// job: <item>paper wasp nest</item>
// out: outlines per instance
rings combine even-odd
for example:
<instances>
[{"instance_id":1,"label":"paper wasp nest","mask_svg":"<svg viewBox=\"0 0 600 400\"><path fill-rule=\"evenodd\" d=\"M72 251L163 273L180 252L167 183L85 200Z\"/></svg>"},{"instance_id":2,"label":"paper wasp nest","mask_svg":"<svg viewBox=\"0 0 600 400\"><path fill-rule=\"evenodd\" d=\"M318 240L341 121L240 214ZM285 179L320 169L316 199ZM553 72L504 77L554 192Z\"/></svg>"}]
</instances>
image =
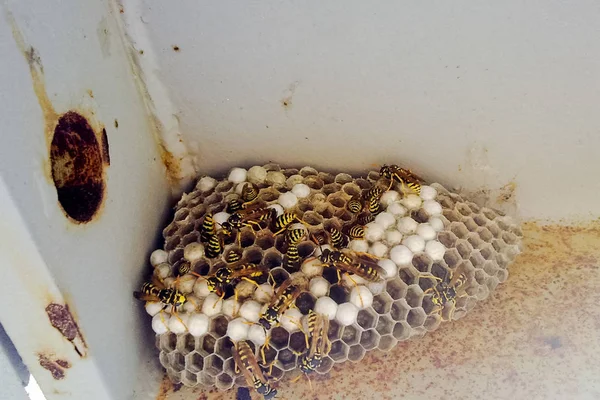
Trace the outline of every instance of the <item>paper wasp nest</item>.
<instances>
[{"instance_id":1,"label":"paper wasp nest","mask_svg":"<svg viewBox=\"0 0 600 400\"><path fill-rule=\"evenodd\" d=\"M351 248L374 253L395 262L386 261L391 275L381 284L371 284L366 286L373 295L371 304L352 316L331 319L329 333L333 348L316 372L325 373L336 363L361 360L367 351L375 349L388 351L398 343L434 330L447 318L460 319L508 277L508 265L520 251L522 233L517 224L497 211L480 207L437 184L422 187L421 197L383 194L382 201L385 214L367 227L368 240L351 244ZM271 164L246 170L233 169L228 179L217 181L207 176L200 180L193 191L183 195L176 208L174 219L163 231L166 263L152 262L168 284L172 284L174 271L165 267L175 265L183 259L188 245L199 242L203 217L208 210L215 214L224 210L228 201L238 197L242 182L247 179L260 188L258 201L264 205L282 203L306 222L314 233L332 226L341 228L356 217L345 206L351 197L372 186L380 178L377 172L370 172L367 178L355 178L343 173L334 175L306 167L299 169L282 169L277 165ZM208 318L207 332L197 336L186 333L165 332L157 335L161 363L172 380L190 386L201 385L229 389L235 384L245 385L243 378L236 374L232 354L232 342L226 334L230 318L221 311ZM278 283L300 268L285 268L283 234L276 237L267 228L253 235L249 228L242 228L240 249L235 242L227 244L222 257L208 259L204 257L193 259L192 269L202 275L213 273L217 267L225 265L223 258L229 251L240 250L248 262L267 264ZM293 350L301 350L304 343L303 332L291 332L280 326L271 330L271 346L266 358L276 360L272 375L276 379L297 368L297 356ZM426 290L436 283L428 275L443 278L458 270L465 274L464 295L458 297L454 313L449 306L438 312ZM330 296L338 305L351 302L352 286L337 281L337 277L327 275L328 285L321 281L320 289L313 291L320 296ZM295 303L305 316L318 299L308 290ZM317 246L308 240L299 245L301 257L309 257ZM192 291L192 285L179 285L184 294ZM198 312L202 309L202 298L195 296ZM255 299L251 287L247 299ZM190 274L179 279L193 278ZM345 305L337 310L353 307Z\"/></svg>"}]
</instances>

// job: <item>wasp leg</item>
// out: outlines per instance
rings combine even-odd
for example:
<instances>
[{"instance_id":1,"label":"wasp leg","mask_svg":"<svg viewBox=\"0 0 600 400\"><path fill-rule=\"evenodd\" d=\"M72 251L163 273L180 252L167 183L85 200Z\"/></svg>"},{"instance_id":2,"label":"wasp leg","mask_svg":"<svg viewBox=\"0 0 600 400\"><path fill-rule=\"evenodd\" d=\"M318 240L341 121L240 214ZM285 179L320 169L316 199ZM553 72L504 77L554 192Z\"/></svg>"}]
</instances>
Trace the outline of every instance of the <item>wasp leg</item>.
<instances>
[{"instance_id":1,"label":"wasp leg","mask_svg":"<svg viewBox=\"0 0 600 400\"><path fill-rule=\"evenodd\" d=\"M263 365L267 365L265 350L266 347L270 347L270 335L269 333L266 337L265 342L261 347L260 349L260 353L262 360Z\"/></svg>"},{"instance_id":2,"label":"wasp leg","mask_svg":"<svg viewBox=\"0 0 600 400\"><path fill-rule=\"evenodd\" d=\"M357 287L358 287L358 285L356 281L349 275L351 274L346 274L346 275L351 282ZM364 304L362 296L360 293L360 290L358 290L359 300L360 298L361 303L361 307L364 308Z\"/></svg>"}]
</instances>

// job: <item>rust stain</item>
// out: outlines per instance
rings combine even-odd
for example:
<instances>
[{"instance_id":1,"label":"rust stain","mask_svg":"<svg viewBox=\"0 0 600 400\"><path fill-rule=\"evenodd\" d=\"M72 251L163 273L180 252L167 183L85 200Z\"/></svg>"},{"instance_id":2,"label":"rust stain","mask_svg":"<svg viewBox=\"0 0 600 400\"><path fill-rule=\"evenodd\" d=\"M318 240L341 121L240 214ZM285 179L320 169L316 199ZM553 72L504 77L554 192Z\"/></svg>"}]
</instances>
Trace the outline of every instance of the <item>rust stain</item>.
<instances>
[{"instance_id":1,"label":"rust stain","mask_svg":"<svg viewBox=\"0 0 600 400\"><path fill-rule=\"evenodd\" d=\"M172 48L175 52L179 52L180 51L180 47L176 45L173 45Z\"/></svg>"},{"instance_id":2,"label":"rust stain","mask_svg":"<svg viewBox=\"0 0 600 400\"><path fill-rule=\"evenodd\" d=\"M159 146L159 149L162 163L164 164L167 172L167 177L172 185L176 185L181 175L181 171L180 160L176 157L169 151L167 149L165 145L161 143Z\"/></svg>"},{"instance_id":3,"label":"rust stain","mask_svg":"<svg viewBox=\"0 0 600 400\"><path fill-rule=\"evenodd\" d=\"M61 380L65 378L65 370L71 367L70 363L65 360L53 360L50 356L42 354L38 354L38 360L40 365L47 370L52 374L53 379L57 380Z\"/></svg>"},{"instance_id":4,"label":"rust stain","mask_svg":"<svg viewBox=\"0 0 600 400\"><path fill-rule=\"evenodd\" d=\"M102 151L102 159L105 165L110 165L110 161L109 144L106 129L104 129L103 128L101 137Z\"/></svg>"},{"instance_id":5,"label":"rust stain","mask_svg":"<svg viewBox=\"0 0 600 400\"><path fill-rule=\"evenodd\" d=\"M75 319L69 309L69 306L55 303L51 303L46 308L46 312L53 327L54 327L68 340L73 344L75 350L83 359L87 354L87 345Z\"/></svg>"}]
</instances>

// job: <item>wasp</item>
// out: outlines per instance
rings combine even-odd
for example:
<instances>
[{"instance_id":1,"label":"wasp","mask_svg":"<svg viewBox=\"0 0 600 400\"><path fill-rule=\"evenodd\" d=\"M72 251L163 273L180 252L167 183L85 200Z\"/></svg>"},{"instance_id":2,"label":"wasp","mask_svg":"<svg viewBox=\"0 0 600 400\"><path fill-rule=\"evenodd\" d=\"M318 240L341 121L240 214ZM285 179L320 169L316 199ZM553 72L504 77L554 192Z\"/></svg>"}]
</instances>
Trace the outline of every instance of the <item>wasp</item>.
<instances>
[{"instance_id":1,"label":"wasp","mask_svg":"<svg viewBox=\"0 0 600 400\"><path fill-rule=\"evenodd\" d=\"M356 222L361 225L366 225L374 220L375 216L374 218L373 214L367 212L363 212L357 216Z\"/></svg>"},{"instance_id":2,"label":"wasp","mask_svg":"<svg viewBox=\"0 0 600 400\"><path fill-rule=\"evenodd\" d=\"M273 388L265 377L251 348L246 341L241 341L234 344L234 350L232 353L236 367L236 372L242 371L244 377L248 385L252 387L261 395L266 399L273 399L277 394L277 390Z\"/></svg>"},{"instance_id":3,"label":"wasp","mask_svg":"<svg viewBox=\"0 0 600 400\"><path fill-rule=\"evenodd\" d=\"M465 273L457 274L451 273L442 279L433 275L425 275L424 277L430 278L436 282L434 286L424 291L424 294L432 293L431 298L432 303L438 307L437 309L431 312L439 312L440 316L448 304L452 304L447 320L452 320L456 305L457 299L458 298L466 296L465 292L459 296L458 292L464 292L467 277ZM445 320L442 315L442 320Z\"/></svg>"},{"instance_id":4,"label":"wasp","mask_svg":"<svg viewBox=\"0 0 600 400\"><path fill-rule=\"evenodd\" d=\"M373 186L372 188L366 191L363 195L363 197L367 205L366 207L370 213L375 214L379 213L381 210L380 199L384 191L384 189L379 186Z\"/></svg>"},{"instance_id":5,"label":"wasp","mask_svg":"<svg viewBox=\"0 0 600 400\"><path fill-rule=\"evenodd\" d=\"M312 310L310 310L307 319L308 336L307 337L307 352L301 356L299 363L300 370L305 374L309 374L313 372L321 365L323 358L327 356L331 349L331 343L328 337L329 325L329 320L325 315L316 313Z\"/></svg>"},{"instance_id":6,"label":"wasp","mask_svg":"<svg viewBox=\"0 0 600 400\"><path fill-rule=\"evenodd\" d=\"M291 244L298 244L306 235L306 230L301 228L297 228L299 229L290 229L287 231L286 238L287 242Z\"/></svg>"},{"instance_id":7,"label":"wasp","mask_svg":"<svg viewBox=\"0 0 600 400\"><path fill-rule=\"evenodd\" d=\"M241 197L244 203L248 203L253 201L258 197L259 191L258 187L255 185L251 183L247 183L242 187Z\"/></svg>"},{"instance_id":8,"label":"wasp","mask_svg":"<svg viewBox=\"0 0 600 400\"><path fill-rule=\"evenodd\" d=\"M241 260L241 253L237 251L232 251L229 251L225 257L225 260L227 264L235 263Z\"/></svg>"},{"instance_id":9,"label":"wasp","mask_svg":"<svg viewBox=\"0 0 600 400\"><path fill-rule=\"evenodd\" d=\"M178 290L173 288L166 288L162 281L160 281L157 277L153 277L151 282L144 283L139 291L134 291L133 296L137 299L143 301L161 302L164 306L161 312L171 306L171 313L176 316L183 323L177 315L177 308L184 305L188 300L184 294Z\"/></svg>"},{"instance_id":10,"label":"wasp","mask_svg":"<svg viewBox=\"0 0 600 400\"><path fill-rule=\"evenodd\" d=\"M291 212L287 212L282 214L275 219L274 227L275 231L275 235L279 234L289 227L292 223L297 222L305 224L295 213Z\"/></svg>"},{"instance_id":11,"label":"wasp","mask_svg":"<svg viewBox=\"0 0 600 400\"><path fill-rule=\"evenodd\" d=\"M228 219L228 220L221 225L222 230L225 235L230 236L234 230L237 230L237 239L238 245L240 240L240 234L239 230L244 227L250 227L254 233L262 229L261 223L266 222L273 219L273 217L276 213L276 210L271 208L259 208L257 209L245 209L234 212Z\"/></svg>"},{"instance_id":12,"label":"wasp","mask_svg":"<svg viewBox=\"0 0 600 400\"><path fill-rule=\"evenodd\" d=\"M420 194L421 184L424 180L415 174L411 171L407 169L401 168L396 165L383 165L380 170L380 175L381 175L390 180L390 184L388 190L392 187L394 181L398 181L402 186L406 186L412 190L417 194Z\"/></svg>"},{"instance_id":13,"label":"wasp","mask_svg":"<svg viewBox=\"0 0 600 400\"><path fill-rule=\"evenodd\" d=\"M342 248L347 246L348 242L348 237L336 228L334 227L329 227L327 230L330 236L331 244L333 247L338 248Z\"/></svg>"},{"instance_id":14,"label":"wasp","mask_svg":"<svg viewBox=\"0 0 600 400\"><path fill-rule=\"evenodd\" d=\"M205 252L205 256L208 258L213 258L217 257L222 254L224 250L223 239L222 235L219 233L215 234L211 234L209 237Z\"/></svg>"},{"instance_id":15,"label":"wasp","mask_svg":"<svg viewBox=\"0 0 600 400\"><path fill-rule=\"evenodd\" d=\"M348 230L348 234L350 238L355 239L363 239L365 235L365 231L363 226L361 225L352 225Z\"/></svg>"},{"instance_id":16,"label":"wasp","mask_svg":"<svg viewBox=\"0 0 600 400\"><path fill-rule=\"evenodd\" d=\"M243 204L239 199L235 199L233 200L232 200L227 203L226 212L231 214L242 209L243 208Z\"/></svg>"},{"instance_id":17,"label":"wasp","mask_svg":"<svg viewBox=\"0 0 600 400\"><path fill-rule=\"evenodd\" d=\"M340 278L341 280L340 271L350 274L354 274L370 282L377 282L382 279L376 258L366 254L362 255L354 255L350 256L340 251L334 250L324 249L319 257L319 258L325 265L332 266L338 271L338 278Z\"/></svg>"},{"instance_id":18,"label":"wasp","mask_svg":"<svg viewBox=\"0 0 600 400\"><path fill-rule=\"evenodd\" d=\"M225 296L225 286L234 283L234 281L245 280L254 284L255 285L259 285L253 280L262 276L267 272L265 268L260 267L255 264L249 263L248 264L240 263L239 264L220 268L212 275L206 278L207 286L209 291L215 293L222 298ZM235 296L237 301L237 292L234 291Z\"/></svg>"},{"instance_id":19,"label":"wasp","mask_svg":"<svg viewBox=\"0 0 600 400\"><path fill-rule=\"evenodd\" d=\"M213 217L212 213L207 212L204 217L203 222L201 227L200 240L205 243L208 242L211 236L216 234L216 226Z\"/></svg>"},{"instance_id":20,"label":"wasp","mask_svg":"<svg viewBox=\"0 0 600 400\"><path fill-rule=\"evenodd\" d=\"M355 195L348 201L347 205L347 209L351 212L355 214L359 213L363 208L363 203L359 196Z\"/></svg>"},{"instance_id":21,"label":"wasp","mask_svg":"<svg viewBox=\"0 0 600 400\"><path fill-rule=\"evenodd\" d=\"M265 310L260 314L259 323L266 329L270 329L273 325L278 324L281 316L295 301L305 288L306 286L306 282L295 281L291 278L289 278L282 283L275 293L271 301Z\"/></svg>"}]
</instances>

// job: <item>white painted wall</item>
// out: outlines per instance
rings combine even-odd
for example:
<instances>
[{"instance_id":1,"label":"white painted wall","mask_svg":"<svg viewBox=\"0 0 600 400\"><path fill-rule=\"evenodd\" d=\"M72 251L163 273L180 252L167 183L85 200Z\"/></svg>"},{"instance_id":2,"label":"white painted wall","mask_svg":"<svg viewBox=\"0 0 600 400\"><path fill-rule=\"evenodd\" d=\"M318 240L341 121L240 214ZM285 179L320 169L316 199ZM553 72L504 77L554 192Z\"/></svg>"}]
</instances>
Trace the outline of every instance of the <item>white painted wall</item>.
<instances>
[{"instance_id":1,"label":"white painted wall","mask_svg":"<svg viewBox=\"0 0 600 400\"><path fill-rule=\"evenodd\" d=\"M194 150L201 171L211 173L236 165L272 160L294 166L309 164L329 169L363 171L374 163L395 162L406 164L431 179L472 190L487 187L497 196L501 187L514 180L520 215L526 218L587 218L600 215L599 181L600 113L596 110L600 101L600 4L596 1L509 1L491 2L451 1L416 2L410 1L217 1L184 0L173 2L135 0L133 10L141 10L141 23L149 35L161 70L157 73L170 92L184 138ZM286 97L292 104L287 109L281 105Z\"/></svg>"}]
</instances>

